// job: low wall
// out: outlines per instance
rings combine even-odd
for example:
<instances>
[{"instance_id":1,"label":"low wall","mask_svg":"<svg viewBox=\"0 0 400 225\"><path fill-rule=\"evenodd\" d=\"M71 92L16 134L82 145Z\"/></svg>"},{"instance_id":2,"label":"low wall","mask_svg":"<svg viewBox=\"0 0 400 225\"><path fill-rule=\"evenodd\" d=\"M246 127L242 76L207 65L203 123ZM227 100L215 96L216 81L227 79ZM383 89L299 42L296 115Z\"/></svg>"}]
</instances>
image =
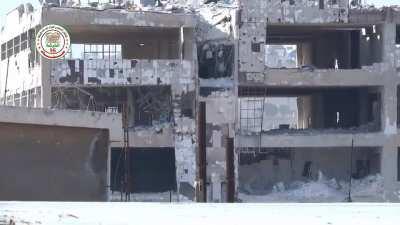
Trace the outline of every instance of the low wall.
<instances>
[{"instance_id":1,"label":"low wall","mask_svg":"<svg viewBox=\"0 0 400 225\"><path fill-rule=\"evenodd\" d=\"M109 131L104 129L83 128L6 123L0 123L0 200L27 201L103 201L107 199L107 160L109 144Z\"/></svg>"}]
</instances>

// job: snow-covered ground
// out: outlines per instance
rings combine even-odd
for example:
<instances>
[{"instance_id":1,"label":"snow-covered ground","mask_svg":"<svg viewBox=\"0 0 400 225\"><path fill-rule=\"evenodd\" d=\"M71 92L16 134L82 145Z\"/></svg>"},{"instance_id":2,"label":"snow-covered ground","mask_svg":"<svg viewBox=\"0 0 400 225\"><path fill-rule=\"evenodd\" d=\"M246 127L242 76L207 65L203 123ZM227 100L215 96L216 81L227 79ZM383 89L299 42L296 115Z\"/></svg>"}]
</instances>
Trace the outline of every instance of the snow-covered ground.
<instances>
[{"instance_id":1,"label":"snow-covered ground","mask_svg":"<svg viewBox=\"0 0 400 225\"><path fill-rule=\"evenodd\" d=\"M0 224L15 225L25 224L56 225L126 225L130 224L139 225L219 225L227 224L232 225L250 225L267 224L292 225L351 225L355 224L370 225L398 225L400 220L400 204L300 204L187 204L151 203L92 203L28 202L0 202Z\"/></svg>"},{"instance_id":2,"label":"snow-covered ground","mask_svg":"<svg viewBox=\"0 0 400 225\"><path fill-rule=\"evenodd\" d=\"M327 179L320 171L318 180L314 181L304 182L298 181L288 185L281 183L274 185L272 192L265 195L259 195L253 194L251 190L243 191L239 192L239 199L244 202L254 203L261 202L344 202L348 200L349 189L349 183L344 181L339 182L334 179ZM359 180L352 180L351 191L351 197L354 202L386 202L383 181L383 176L379 175L372 175ZM400 200L400 192L396 193Z\"/></svg>"}]
</instances>

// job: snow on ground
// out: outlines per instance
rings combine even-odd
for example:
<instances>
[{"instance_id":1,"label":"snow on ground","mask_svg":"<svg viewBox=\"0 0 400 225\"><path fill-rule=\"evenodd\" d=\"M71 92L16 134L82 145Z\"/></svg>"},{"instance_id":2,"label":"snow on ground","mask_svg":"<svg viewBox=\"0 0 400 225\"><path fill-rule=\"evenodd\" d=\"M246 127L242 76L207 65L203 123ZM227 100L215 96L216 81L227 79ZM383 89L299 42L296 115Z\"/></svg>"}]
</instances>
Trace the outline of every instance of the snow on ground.
<instances>
[{"instance_id":1,"label":"snow on ground","mask_svg":"<svg viewBox=\"0 0 400 225\"><path fill-rule=\"evenodd\" d=\"M158 203L71 203L49 202L0 202L0 224L63 225L126 225L130 224L139 225L219 225L227 224L232 225L249 225L268 224L291 225L351 225L355 224L370 225L398 225L400 220L400 204L349 204L345 203L337 204L223 204L180 204Z\"/></svg>"},{"instance_id":2,"label":"snow on ground","mask_svg":"<svg viewBox=\"0 0 400 225\"><path fill-rule=\"evenodd\" d=\"M344 202L348 200L349 183L343 181L338 182L334 179L327 179L321 172L317 181L304 182L298 181L286 186L282 182L274 185L272 192L266 195L254 195L254 194L239 192L239 199L244 202L321 202ZM383 182L383 177L380 175L372 175L360 180L352 180L351 195L353 201L368 202L385 202Z\"/></svg>"}]
</instances>

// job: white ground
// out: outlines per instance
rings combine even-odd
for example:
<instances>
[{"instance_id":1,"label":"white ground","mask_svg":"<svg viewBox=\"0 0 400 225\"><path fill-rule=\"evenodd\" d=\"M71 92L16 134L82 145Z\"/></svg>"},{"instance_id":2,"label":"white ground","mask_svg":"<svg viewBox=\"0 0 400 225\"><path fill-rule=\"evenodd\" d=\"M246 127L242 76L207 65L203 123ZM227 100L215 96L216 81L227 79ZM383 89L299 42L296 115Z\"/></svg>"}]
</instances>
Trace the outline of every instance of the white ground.
<instances>
[{"instance_id":1,"label":"white ground","mask_svg":"<svg viewBox=\"0 0 400 225\"><path fill-rule=\"evenodd\" d=\"M62 203L56 202L52 203L46 202L0 202L0 224L10 224L10 218L17 224L62 225L90 225L125 225L129 224L140 225L219 225L227 224L234 225L256 225L260 224L287 225L370 225L398 225L400 220L400 204L273 204L196 204L142 203Z\"/></svg>"}]
</instances>

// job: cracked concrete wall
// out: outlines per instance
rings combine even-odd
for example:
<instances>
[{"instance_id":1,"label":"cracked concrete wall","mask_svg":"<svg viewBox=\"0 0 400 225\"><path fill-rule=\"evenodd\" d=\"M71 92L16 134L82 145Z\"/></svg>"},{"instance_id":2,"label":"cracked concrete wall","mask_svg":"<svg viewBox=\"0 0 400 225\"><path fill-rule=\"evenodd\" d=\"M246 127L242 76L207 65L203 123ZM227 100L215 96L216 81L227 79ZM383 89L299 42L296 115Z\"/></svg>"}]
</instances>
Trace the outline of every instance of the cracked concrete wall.
<instances>
[{"instance_id":1,"label":"cracked concrete wall","mask_svg":"<svg viewBox=\"0 0 400 225\"><path fill-rule=\"evenodd\" d=\"M209 202L226 202L226 145L226 139L234 137L235 111L236 101L232 90L226 90L224 91L216 91L206 97L200 97L200 101L206 101L206 136L207 144L206 142L207 156L207 171L208 189L207 198Z\"/></svg>"},{"instance_id":2,"label":"cracked concrete wall","mask_svg":"<svg viewBox=\"0 0 400 225\"><path fill-rule=\"evenodd\" d=\"M174 77L184 74L192 74L192 69L193 65L191 61L185 60L135 60L137 59L130 60L126 59L120 60L111 60L97 59L93 60L85 59L86 60L77 59L75 60L55 60L51 62L51 73L50 75L53 86L84 85L170 85ZM108 70L108 65L113 65L111 66Z\"/></svg>"},{"instance_id":3,"label":"cracked concrete wall","mask_svg":"<svg viewBox=\"0 0 400 225\"><path fill-rule=\"evenodd\" d=\"M344 23L348 22L348 0L341 0L335 1L323 0L323 7L321 10L320 1L318 0L297 0L293 1L269 0L266 4L265 10L266 20L270 23Z\"/></svg>"},{"instance_id":4,"label":"cracked concrete wall","mask_svg":"<svg viewBox=\"0 0 400 225\"><path fill-rule=\"evenodd\" d=\"M238 31L236 25L238 21L236 7L230 8L217 5L200 9L200 20L197 31L198 34L197 43L199 49L198 53L199 67L200 65L199 75L200 81L199 85L200 91L199 101L204 101L206 104L206 128L207 180L208 184L207 189L207 201L212 202L226 202L226 139L229 137L234 137L235 110L236 100L235 102L234 80L237 66L236 61L237 45L236 40Z\"/></svg>"},{"instance_id":5,"label":"cracked concrete wall","mask_svg":"<svg viewBox=\"0 0 400 225\"><path fill-rule=\"evenodd\" d=\"M350 9L349 12L349 22L351 23L366 24L377 24L385 22L392 23L400 23L400 11L398 7L387 7L377 8L373 7L368 8L364 8Z\"/></svg>"},{"instance_id":6,"label":"cracked concrete wall","mask_svg":"<svg viewBox=\"0 0 400 225\"><path fill-rule=\"evenodd\" d=\"M256 75L263 72L265 65L265 53L266 31L266 22L264 13L268 4L264 1L240 1L240 17L238 33L238 70L239 76L242 75L249 77Z\"/></svg>"},{"instance_id":7,"label":"cracked concrete wall","mask_svg":"<svg viewBox=\"0 0 400 225\"><path fill-rule=\"evenodd\" d=\"M227 7L218 4L200 8L199 13L199 21L197 30L197 39L199 67L199 101L204 101L206 104L206 128L207 180L208 184L207 189L207 202L226 202L226 139L229 137L234 137L235 109L236 104L234 82L237 65L236 59L237 55L237 42L238 30L237 26L238 20L238 10L237 6Z\"/></svg>"},{"instance_id":8,"label":"cracked concrete wall","mask_svg":"<svg viewBox=\"0 0 400 225\"><path fill-rule=\"evenodd\" d=\"M186 72L183 72L171 77L170 84L171 83L174 126L174 140L176 163L177 183L179 192L189 198L193 200L195 193L197 168L196 167L197 132L196 117L197 119L197 95L198 91L197 80L197 73L198 69L197 62L197 49L194 41L194 33L190 32L188 35L191 46L190 56L193 60L193 65L189 68L184 62L182 66L186 68Z\"/></svg>"}]
</instances>

